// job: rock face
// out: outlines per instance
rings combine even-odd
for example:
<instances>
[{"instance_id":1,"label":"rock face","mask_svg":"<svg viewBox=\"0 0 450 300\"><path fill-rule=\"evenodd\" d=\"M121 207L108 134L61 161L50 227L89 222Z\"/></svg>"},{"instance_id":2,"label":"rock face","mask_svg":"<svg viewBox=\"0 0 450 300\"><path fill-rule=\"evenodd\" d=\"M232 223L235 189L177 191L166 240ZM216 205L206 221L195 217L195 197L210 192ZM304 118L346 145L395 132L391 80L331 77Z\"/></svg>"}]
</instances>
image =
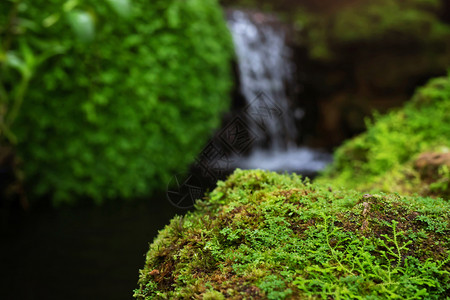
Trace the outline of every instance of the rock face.
<instances>
[{"instance_id":1,"label":"rock face","mask_svg":"<svg viewBox=\"0 0 450 300\"><path fill-rule=\"evenodd\" d=\"M373 109L384 113L390 108L400 106L409 99L415 88L433 77L445 75L450 61L450 25L449 2L442 0L431 1L413 0L375 0L371 1L359 0L321 1L306 0L302 1L259 1L223 1L229 4L253 3L256 7L267 7L278 12L297 26L296 38L298 42L299 70L304 76L299 78L299 83L304 86L304 92L298 100L303 107L309 107L317 113L315 127L309 129L315 133L310 142L334 147L348 137L363 132L365 128L364 118L371 115Z\"/></svg>"},{"instance_id":2,"label":"rock face","mask_svg":"<svg viewBox=\"0 0 450 300\"><path fill-rule=\"evenodd\" d=\"M196 210L183 217L176 217L159 234L150 247L135 295L137 299L333 299L338 295L350 299L356 298L377 299L420 297L427 299L442 299L450 294L450 203L437 199L381 194L367 194L350 191L335 191L320 185L310 183L295 175L290 176L260 171L236 171L227 181L218 183L218 187L203 201L198 201Z\"/></svg>"},{"instance_id":3,"label":"rock face","mask_svg":"<svg viewBox=\"0 0 450 300\"><path fill-rule=\"evenodd\" d=\"M450 153L425 152L420 155L415 162L414 166L418 170L420 174L422 179L425 180L434 181L440 177L439 171L443 168L450 168Z\"/></svg>"},{"instance_id":4,"label":"rock face","mask_svg":"<svg viewBox=\"0 0 450 300\"><path fill-rule=\"evenodd\" d=\"M445 199L450 199L450 153L447 148L445 153L439 152L426 152L421 154L414 163L414 168L416 172L418 172L420 180L422 194L432 195L441 197Z\"/></svg>"},{"instance_id":5,"label":"rock face","mask_svg":"<svg viewBox=\"0 0 450 300\"><path fill-rule=\"evenodd\" d=\"M416 86L422 84L429 78L446 74L445 68L450 64L450 54L447 50L450 46L450 26L443 20L442 11L446 1L396 1L376 0L374 1L342 1L330 9L300 9L296 19L301 29L299 33L309 53L311 68L307 70L307 75L317 73L317 78L310 81L311 94L318 93L317 100L320 120L318 130L319 136L326 136L334 146L347 137L364 131L364 118L374 110L385 112L390 108L399 106L410 97Z\"/></svg>"}]
</instances>

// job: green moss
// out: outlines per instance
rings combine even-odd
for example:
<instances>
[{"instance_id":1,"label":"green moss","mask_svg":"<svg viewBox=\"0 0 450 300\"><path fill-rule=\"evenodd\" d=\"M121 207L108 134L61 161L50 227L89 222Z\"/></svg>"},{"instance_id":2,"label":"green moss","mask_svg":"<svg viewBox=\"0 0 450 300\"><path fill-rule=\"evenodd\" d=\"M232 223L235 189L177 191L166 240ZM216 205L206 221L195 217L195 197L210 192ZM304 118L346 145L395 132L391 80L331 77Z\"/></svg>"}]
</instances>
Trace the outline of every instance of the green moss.
<instances>
[{"instance_id":1,"label":"green moss","mask_svg":"<svg viewBox=\"0 0 450 300\"><path fill-rule=\"evenodd\" d=\"M183 217L176 217L159 234L150 247L135 295L137 299L180 299L208 297L212 299L230 298L237 299L323 299L332 298L349 299L361 298L369 299L442 298L450 294L450 203L431 198L407 197L385 194L364 194L352 191L332 190L320 185L304 181L298 175L283 175L261 171L246 171L236 170L227 181L218 183L218 187L205 199L197 202L196 210Z\"/></svg>"},{"instance_id":2,"label":"green moss","mask_svg":"<svg viewBox=\"0 0 450 300\"><path fill-rule=\"evenodd\" d=\"M448 39L450 35L450 27L439 19L440 10L443 5L443 1L437 0L412 0L402 1L380 0L372 1L355 1L339 6L334 11L318 12L312 12L306 9L299 9L296 18L299 26L302 30L304 41L307 45L313 58L326 60L331 59L343 48L356 45L360 47L372 46L377 44L382 47L409 45L408 51L412 51L411 45L423 53L428 51L441 53L441 55L447 55L441 51L443 46L448 44Z\"/></svg>"},{"instance_id":3,"label":"green moss","mask_svg":"<svg viewBox=\"0 0 450 300\"><path fill-rule=\"evenodd\" d=\"M18 58L13 62L32 61L32 74L19 117L12 128L18 139L18 153L23 159L26 176L33 198L51 194L55 204L70 203L86 197L100 203L106 199L140 197L166 185L172 175L185 169L194 159L220 121L221 115L229 105L229 92L232 84L231 71L232 42L220 7L215 0L131 1L128 13L119 6L126 5L128 1L62 1L24 0L17 4L17 18L8 23L5 13L0 18L0 40L9 41L10 49L0 49L0 63L3 67L3 50ZM12 68L6 68L0 83L3 98L5 91L12 99L20 92L16 88L23 78ZM15 1L1 1L0 10L14 17Z\"/></svg>"},{"instance_id":4,"label":"green moss","mask_svg":"<svg viewBox=\"0 0 450 300\"><path fill-rule=\"evenodd\" d=\"M375 121L369 123L367 132L347 142L335 151L335 162L317 181L335 186L365 190L375 189L388 192L419 193L426 194L430 192L439 196L448 197L448 172L442 169L438 178L433 179L432 191L425 188L431 183L421 181L418 171L414 169L414 162L423 151L432 151L445 153L449 151L450 145L450 76L431 80L427 85L417 90L412 100L401 109L383 116L375 115Z\"/></svg>"}]
</instances>

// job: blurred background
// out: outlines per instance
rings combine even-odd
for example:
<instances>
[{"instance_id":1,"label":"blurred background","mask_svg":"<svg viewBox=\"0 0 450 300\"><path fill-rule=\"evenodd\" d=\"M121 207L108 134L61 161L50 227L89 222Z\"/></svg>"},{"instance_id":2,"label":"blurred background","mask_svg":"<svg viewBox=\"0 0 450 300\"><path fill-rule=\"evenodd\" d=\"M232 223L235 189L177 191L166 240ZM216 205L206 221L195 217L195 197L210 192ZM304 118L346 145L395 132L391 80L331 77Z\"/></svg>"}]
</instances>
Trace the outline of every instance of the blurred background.
<instances>
[{"instance_id":1,"label":"blurred background","mask_svg":"<svg viewBox=\"0 0 450 300\"><path fill-rule=\"evenodd\" d=\"M236 168L261 168L313 177L332 161L332 151L344 141L362 132L374 112L383 113L400 106L411 97L415 89L433 77L445 75L450 64L450 2L443 0L351 0L303 1L243 0L231 1L193 0L139 1L123 0L5 0L0 3L0 202L1 241L0 296L4 299L131 299L150 242L175 214L183 214L192 208L195 201Z\"/></svg>"}]
</instances>

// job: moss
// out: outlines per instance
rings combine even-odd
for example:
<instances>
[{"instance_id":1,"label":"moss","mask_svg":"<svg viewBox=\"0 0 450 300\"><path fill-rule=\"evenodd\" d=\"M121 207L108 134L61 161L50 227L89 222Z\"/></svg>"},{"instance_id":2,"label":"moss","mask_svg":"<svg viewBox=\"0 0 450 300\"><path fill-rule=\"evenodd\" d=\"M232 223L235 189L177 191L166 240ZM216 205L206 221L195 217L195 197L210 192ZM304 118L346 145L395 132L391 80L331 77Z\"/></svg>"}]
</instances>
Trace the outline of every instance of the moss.
<instances>
[{"instance_id":1,"label":"moss","mask_svg":"<svg viewBox=\"0 0 450 300\"><path fill-rule=\"evenodd\" d=\"M111 4L124 5L129 1L68 1L53 0L49 1L23 0L18 7L18 16L10 24L3 15L14 15L16 1L0 1L0 11L11 12L0 16L0 40L11 40L11 49L0 49L0 65L3 50L18 56L17 61L31 61L32 75L19 116L12 129L18 138L17 153L22 159L31 198L35 199L50 196L56 205L91 199L100 204L106 200L144 197L166 185L172 175L187 168L204 145L214 129L220 125L221 116L228 108L232 80L230 66L233 53L232 42L220 7L216 0L132 1L128 18L120 17L124 11ZM69 21L81 12L95 20L95 34L90 41L80 41L71 29L73 25L82 31L82 24L73 24ZM0 85L11 99L19 94L21 75L12 68L3 68ZM47 56L55 52L59 53L45 60ZM7 102L4 107L14 106Z\"/></svg>"},{"instance_id":2,"label":"moss","mask_svg":"<svg viewBox=\"0 0 450 300\"><path fill-rule=\"evenodd\" d=\"M220 299L224 298L243 299L282 299L315 298L330 299L339 297L345 299L364 297L368 299L420 298L437 299L450 295L450 203L432 198L406 197L389 194L365 194L353 191L332 190L318 184L303 180L298 175L283 175L258 170L252 171L236 170L227 181L218 183L218 187L206 198L197 202L196 210L182 217L176 217L159 234L150 247L144 268L140 273L139 288L134 291L137 299Z\"/></svg>"},{"instance_id":3,"label":"moss","mask_svg":"<svg viewBox=\"0 0 450 300\"><path fill-rule=\"evenodd\" d=\"M447 167L443 165L436 173L436 177L431 179L420 175L420 171L415 168L414 163L423 152L431 151L439 153L448 153L450 146L450 86L450 77L444 77L431 80L426 86L417 90L412 100L401 109L382 116L376 116L374 122L369 123L367 132L347 142L336 151L334 163L318 181L335 186L365 190L375 190L388 192L415 193L440 196L448 199L449 193L448 179L449 177Z\"/></svg>"}]
</instances>

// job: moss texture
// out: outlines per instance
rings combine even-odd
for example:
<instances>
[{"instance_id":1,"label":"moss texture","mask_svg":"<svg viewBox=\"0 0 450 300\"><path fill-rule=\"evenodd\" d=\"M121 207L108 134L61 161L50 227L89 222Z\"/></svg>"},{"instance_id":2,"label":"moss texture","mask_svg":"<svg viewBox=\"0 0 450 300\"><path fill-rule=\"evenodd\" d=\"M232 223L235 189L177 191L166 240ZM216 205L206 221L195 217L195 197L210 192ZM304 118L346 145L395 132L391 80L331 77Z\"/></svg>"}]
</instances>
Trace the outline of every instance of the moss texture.
<instances>
[{"instance_id":1,"label":"moss texture","mask_svg":"<svg viewBox=\"0 0 450 300\"><path fill-rule=\"evenodd\" d=\"M218 187L205 199L197 202L195 211L174 219L159 234L150 247L135 295L138 299L275 299L440 299L450 296L450 203L437 199L382 194L365 194L358 192L333 190L305 181L295 175L283 175L258 170L252 171L236 170L227 181L218 183Z\"/></svg>"},{"instance_id":2,"label":"moss texture","mask_svg":"<svg viewBox=\"0 0 450 300\"><path fill-rule=\"evenodd\" d=\"M18 139L17 152L22 159L31 198L50 196L54 204L71 203L88 198L100 203L108 199L144 197L165 185L173 175L186 169L207 141L214 129L220 125L221 116L229 107L232 82L231 72L232 42L221 8L215 0L132 1L127 17L122 17L124 11L111 5L122 1L61 1L16 1L1 1L0 10L13 13L17 7L17 15L9 24L4 16L0 17L0 41L6 36L12 39L10 52L25 61L32 60L31 76L20 113L12 129ZM12 70L2 74L3 86L13 97L20 78L19 73ZM57 48L59 53L38 64L41 58ZM92 20L95 30L85 30L86 20Z\"/></svg>"},{"instance_id":3,"label":"moss texture","mask_svg":"<svg viewBox=\"0 0 450 300\"><path fill-rule=\"evenodd\" d=\"M336 151L334 164L317 181L335 186L365 190L376 190L388 192L417 193L424 195L434 195L449 198L450 180L448 161L444 159L435 166L434 174L424 174L421 165L417 161L421 155L430 151L439 156L447 156L450 151L450 76L432 79L426 86L419 88L410 102L403 108L383 116L376 116L375 121L369 123L367 132L347 142Z\"/></svg>"}]
</instances>

